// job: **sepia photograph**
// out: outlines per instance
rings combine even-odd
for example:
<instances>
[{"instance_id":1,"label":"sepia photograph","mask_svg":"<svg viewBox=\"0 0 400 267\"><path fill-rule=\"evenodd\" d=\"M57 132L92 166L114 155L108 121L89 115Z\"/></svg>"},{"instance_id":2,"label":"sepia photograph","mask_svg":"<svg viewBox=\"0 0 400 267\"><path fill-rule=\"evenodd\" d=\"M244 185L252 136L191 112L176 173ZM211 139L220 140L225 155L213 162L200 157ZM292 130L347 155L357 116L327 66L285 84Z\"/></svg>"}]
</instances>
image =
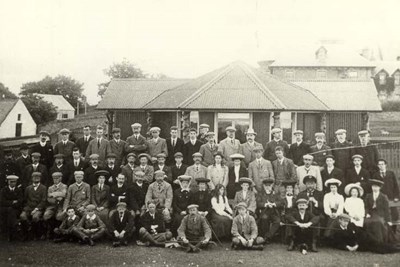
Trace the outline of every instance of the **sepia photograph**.
<instances>
[{"instance_id":1,"label":"sepia photograph","mask_svg":"<svg viewBox=\"0 0 400 267\"><path fill-rule=\"evenodd\" d=\"M0 266L108 266L179 267L228 266L354 266L387 267L400 265L400 14L399 0L279 0L85 0L0 0Z\"/></svg>"}]
</instances>

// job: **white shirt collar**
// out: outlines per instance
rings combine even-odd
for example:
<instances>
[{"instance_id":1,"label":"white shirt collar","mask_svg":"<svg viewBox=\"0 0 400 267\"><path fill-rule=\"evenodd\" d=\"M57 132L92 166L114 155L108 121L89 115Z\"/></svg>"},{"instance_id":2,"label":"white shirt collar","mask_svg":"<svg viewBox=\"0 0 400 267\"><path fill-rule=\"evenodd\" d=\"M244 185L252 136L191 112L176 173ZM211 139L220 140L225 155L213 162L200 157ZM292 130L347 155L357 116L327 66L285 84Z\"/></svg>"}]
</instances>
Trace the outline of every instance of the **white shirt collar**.
<instances>
[{"instance_id":1,"label":"white shirt collar","mask_svg":"<svg viewBox=\"0 0 400 267\"><path fill-rule=\"evenodd\" d=\"M46 141L44 142L40 142L42 141L39 142L42 147L44 147L45 146L47 142Z\"/></svg>"},{"instance_id":2,"label":"white shirt collar","mask_svg":"<svg viewBox=\"0 0 400 267\"><path fill-rule=\"evenodd\" d=\"M76 216L75 213L72 217L68 217L69 220L72 220L70 219L75 220Z\"/></svg>"},{"instance_id":3,"label":"white shirt collar","mask_svg":"<svg viewBox=\"0 0 400 267\"><path fill-rule=\"evenodd\" d=\"M93 214L91 217L88 213L86 216L87 219L94 220L96 218L96 214Z\"/></svg>"}]
</instances>

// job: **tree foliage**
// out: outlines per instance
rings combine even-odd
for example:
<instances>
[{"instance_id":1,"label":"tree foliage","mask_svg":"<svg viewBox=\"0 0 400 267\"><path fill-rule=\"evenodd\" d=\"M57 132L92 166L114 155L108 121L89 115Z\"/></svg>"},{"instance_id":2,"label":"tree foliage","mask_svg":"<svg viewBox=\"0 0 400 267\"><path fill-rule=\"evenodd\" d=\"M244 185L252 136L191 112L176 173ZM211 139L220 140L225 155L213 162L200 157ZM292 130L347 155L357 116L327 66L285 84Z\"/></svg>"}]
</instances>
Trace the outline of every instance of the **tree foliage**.
<instances>
[{"instance_id":1,"label":"tree foliage","mask_svg":"<svg viewBox=\"0 0 400 267\"><path fill-rule=\"evenodd\" d=\"M29 82L22 85L20 95L25 96L36 93L43 94L48 94L61 95L74 107L76 107L79 99L83 97L83 84L69 77L61 75L59 75L54 78L47 76L43 79L39 81L35 82Z\"/></svg>"},{"instance_id":2,"label":"tree foliage","mask_svg":"<svg viewBox=\"0 0 400 267\"><path fill-rule=\"evenodd\" d=\"M18 97L15 94L10 91L8 87L7 87L2 83L0 83L0 99L4 98L8 99L12 98L10 99L15 99Z\"/></svg>"},{"instance_id":3,"label":"tree foliage","mask_svg":"<svg viewBox=\"0 0 400 267\"><path fill-rule=\"evenodd\" d=\"M43 125L47 123L48 122L55 120L57 117L57 112L56 107L52 104L43 100L42 97L33 94L29 94L22 97L21 99L27 108L31 115L37 125Z\"/></svg>"}]
</instances>

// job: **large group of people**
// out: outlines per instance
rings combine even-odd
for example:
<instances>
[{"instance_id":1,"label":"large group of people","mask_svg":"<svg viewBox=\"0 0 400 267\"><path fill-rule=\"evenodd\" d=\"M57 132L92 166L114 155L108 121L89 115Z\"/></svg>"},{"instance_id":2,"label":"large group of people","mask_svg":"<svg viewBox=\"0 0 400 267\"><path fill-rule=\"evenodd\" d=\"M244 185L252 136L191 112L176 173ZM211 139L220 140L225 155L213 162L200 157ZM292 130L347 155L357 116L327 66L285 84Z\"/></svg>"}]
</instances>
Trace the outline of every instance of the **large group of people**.
<instances>
[{"instance_id":1,"label":"large group of people","mask_svg":"<svg viewBox=\"0 0 400 267\"><path fill-rule=\"evenodd\" d=\"M56 242L78 242L92 246L101 239L110 239L113 246L126 246L135 240L137 244L147 246L178 246L186 248L188 252L198 252L212 242L231 241L233 249L250 249L261 250L271 242L286 242L289 252L297 248L304 254L308 251L317 252L320 242L348 251L365 250L381 253L398 251L391 242L396 229L392 222L399 219L397 208L388 206L390 201L399 202L399 188L394 172L388 170L386 160L379 157L377 147L370 144L368 130L358 132L360 144L354 145L347 140L345 128L335 131L336 142L326 145L324 133L315 133L315 145L304 143L301 129L294 132L294 143L289 144L282 139L282 130L278 128L271 129L272 140L262 144L263 140L255 141L257 134L252 128L247 130L245 144L235 138L235 127L226 127L227 137L218 144L208 125L200 124L201 134L195 129L190 129L187 143L178 137L178 127L170 127L170 139L160 138L160 128L154 126L149 130L151 137L141 135L141 124L131 124L133 134L125 140L121 140L121 129L112 128L112 137L106 140L103 126L97 126L92 138L90 125L83 128L84 135L75 142L69 140L70 131L66 128L60 131L61 140L53 147L49 141L49 133L40 131L40 142L30 147L25 144L20 145L20 156L15 160L11 149L4 150L4 158L0 164L0 231L11 241L19 237L25 239L50 239Z\"/></svg>"}]
</instances>

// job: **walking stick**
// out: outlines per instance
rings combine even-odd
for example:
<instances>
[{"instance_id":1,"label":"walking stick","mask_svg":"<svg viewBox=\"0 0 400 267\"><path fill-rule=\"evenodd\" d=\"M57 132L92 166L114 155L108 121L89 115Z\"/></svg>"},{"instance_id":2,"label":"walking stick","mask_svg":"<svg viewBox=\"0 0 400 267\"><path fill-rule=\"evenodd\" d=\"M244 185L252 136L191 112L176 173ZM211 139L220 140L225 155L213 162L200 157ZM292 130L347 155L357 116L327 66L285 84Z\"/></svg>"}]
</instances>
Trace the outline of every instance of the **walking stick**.
<instances>
[{"instance_id":1,"label":"walking stick","mask_svg":"<svg viewBox=\"0 0 400 267\"><path fill-rule=\"evenodd\" d=\"M209 226L216 239L217 240L219 245L222 247L223 247L222 243L219 239L212 227L210 223L209 222L206 217L204 217L206 222Z\"/></svg>"}]
</instances>

